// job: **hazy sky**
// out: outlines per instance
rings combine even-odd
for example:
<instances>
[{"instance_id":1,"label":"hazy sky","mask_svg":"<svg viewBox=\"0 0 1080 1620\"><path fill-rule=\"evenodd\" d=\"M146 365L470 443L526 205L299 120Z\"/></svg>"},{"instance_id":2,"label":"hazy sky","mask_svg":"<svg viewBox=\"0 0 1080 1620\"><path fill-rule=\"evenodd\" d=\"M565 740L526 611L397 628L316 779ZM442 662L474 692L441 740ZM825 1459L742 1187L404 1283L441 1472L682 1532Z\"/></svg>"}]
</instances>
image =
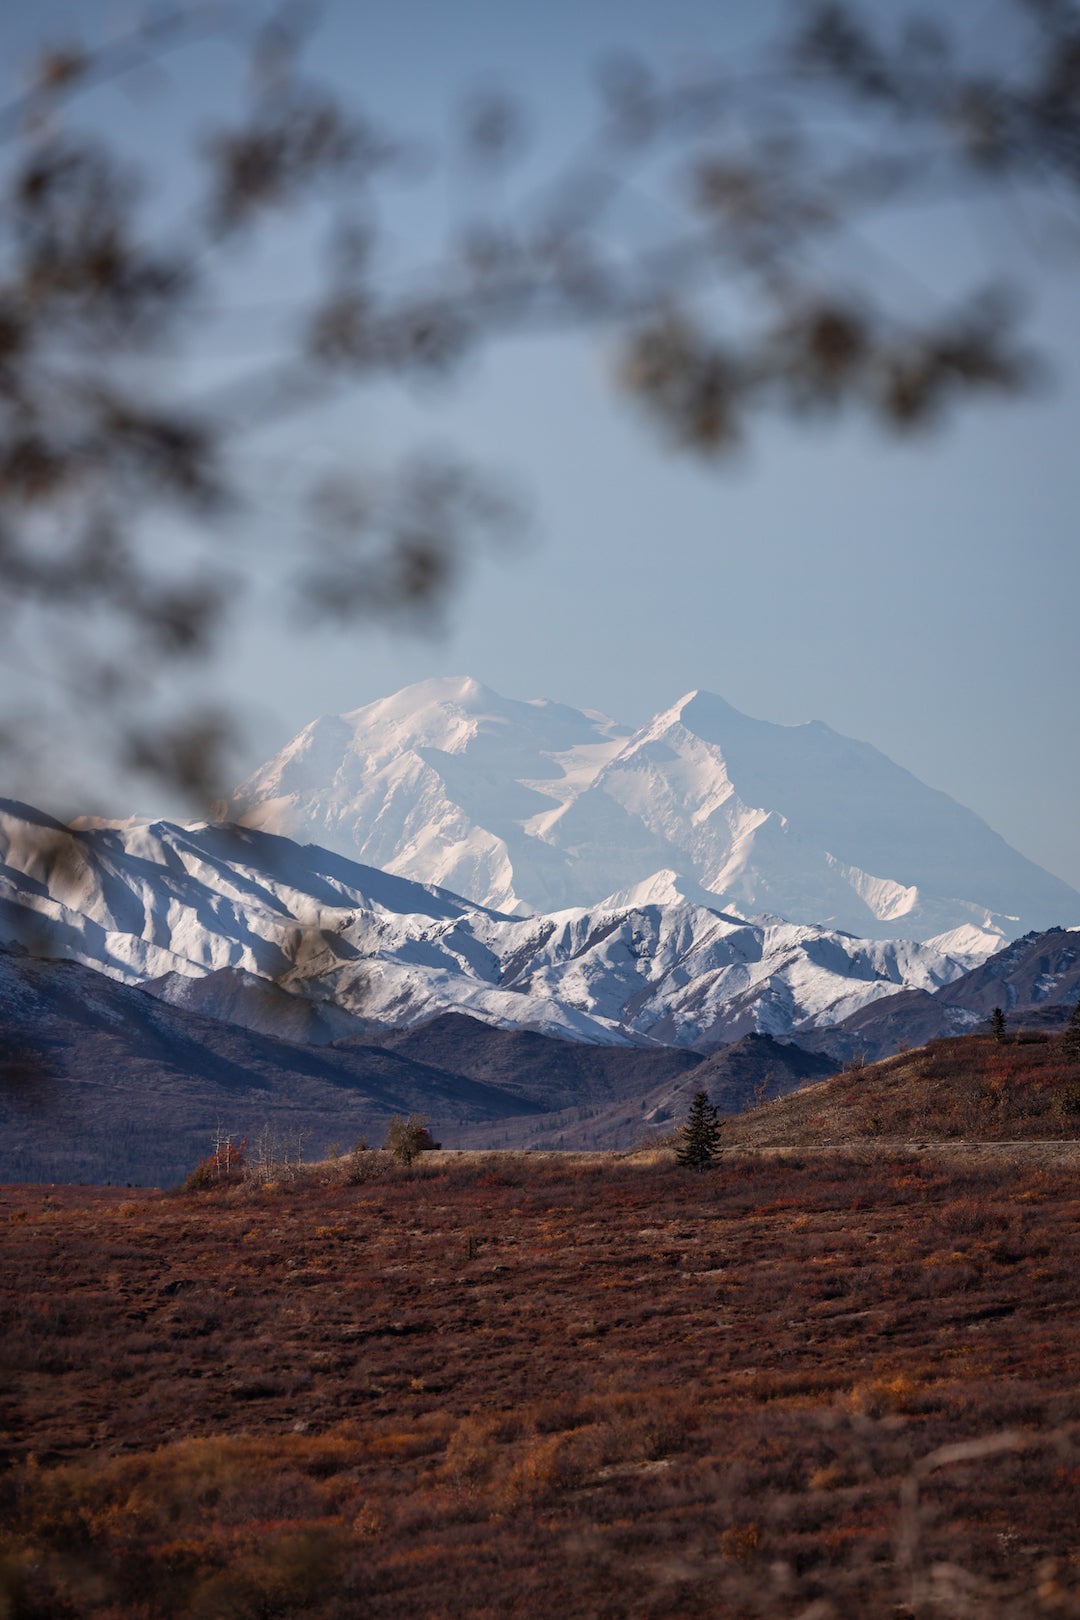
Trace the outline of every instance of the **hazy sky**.
<instances>
[{"instance_id":1,"label":"hazy sky","mask_svg":"<svg viewBox=\"0 0 1080 1620\"><path fill-rule=\"evenodd\" d=\"M301 420L264 451L278 467L337 456L362 469L416 441L451 446L508 477L530 502L533 529L527 548L476 565L435 639L363 628L300 640L268 621L239 634L225 666L228 687L253 717L252 765L319 712L348 710L434 673L470 673L508 696L553 698L638 722L694 687L711 689L751 715L789 724L816 718L877 748L976 811L1023 852L1080 888L1078 721L1080 323L1076 293L1080 259L1047 268L1037 242L1018 238L1014 220L973 209L968 217L928 211L893 226L898 248L931 286L965 287L1000 261L1033 293L1029 330L1052 360L1052 382L1035 400L977 405L933 435L897 443L863 424L766 427L735 466L708 468L672 452L613 385L605 337L517 340L493 350L452 386L433 395L369 394ZM330 3L309 59L381 116L434 136L447 129L462 90L497 81L521 92L545 141L575 133L590 103L590 66L601 52L627 44L665 65L709 51L730 56L752 43L769 11L715 0L454 0L398 0L364 4ZM166 148L184 121L223 111L230 78L217 57L207 56L194 89L177 64L173 102L161 118L117 91L95 114ZM0 45L8 62L43 32L96 34L113 8L70 3L3 9ZM1002 8L972 0L949 11L991 30Z\"/></svg>"}]
</instances>

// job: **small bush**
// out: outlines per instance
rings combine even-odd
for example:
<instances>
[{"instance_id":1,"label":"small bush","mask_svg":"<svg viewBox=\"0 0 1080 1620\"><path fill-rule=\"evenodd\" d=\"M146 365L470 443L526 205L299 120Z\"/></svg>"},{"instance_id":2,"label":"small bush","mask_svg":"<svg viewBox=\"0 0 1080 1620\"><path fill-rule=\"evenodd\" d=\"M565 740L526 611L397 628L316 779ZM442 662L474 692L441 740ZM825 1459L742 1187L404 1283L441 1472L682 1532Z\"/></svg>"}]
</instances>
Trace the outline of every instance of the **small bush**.
<instances>
[{"instance_id":1,"label":"small bush","mask_svg":"<svg viewBox=\"0 0 1080 1620\"><path fill-rule=\"evenodd\" d=\"M498 1457L498 1450L491 1431L491 1422L480 1417L466 1417L448 1441L443 1462L439 1470L440 1475L452 1488L457 1496L468 1496L486 1484Z\"/></svg>"},{"instance_id":2,"label":"small bush","mask_svg":"<svg viewBox=\"0 0 1080 1620\"><path fill-rule=\"evenodd\" d=\"M194 1170L189 1173L180 1189L185 1192L195 1192L207 1190L212 1186L224 1182L235 1183L243 1172L245 1164L244 1156L247 1143L246 1136L239 1144L235 1143L229 1138L223 1139L209 1157L200 1160Z\"/></svg>"},{"instance_id":3,"label":"small bush","mask_svg":"<svg viewBox=\"0 0 1080 1620\"><path fill-rule=\"evenodd\" d=\"M344 1183L351 1186L359 1186L376 1178L385 1164L383 1157L378 1151L368 1149L362 1139L352 1151L341 1163L339 1167L343 1173Z\"/></svg>"},{"instance_id":4,"label":"small bush","mask_svg":"<svg viewBox=\"0 0 1080 1620\"><path fill-rule=\"evenodd\" d=\"M945 1232L955 1235L971 1235L1001 1231L1009 1225L1009 1217L1003 1210L993 1208L976 1199L967 1198L955 1201L943 1207L939 1217L940 1223Z\"/></svg>"},{"instance_id":5,"label":"small bush","mask_svg":"<svg viewBox=\"0 0 1080 1620\"><path fill-rule=\"evenodd\" d=\"M398 1116L392 1118L388 1127L385 1143L385 1147L400 1164L409 1165L423 1152L436 1149L440 1145L433 1141L427 1129L428 1116L419 1114L413 1114L406 1120Z\"/></svg>"}]
</instances>

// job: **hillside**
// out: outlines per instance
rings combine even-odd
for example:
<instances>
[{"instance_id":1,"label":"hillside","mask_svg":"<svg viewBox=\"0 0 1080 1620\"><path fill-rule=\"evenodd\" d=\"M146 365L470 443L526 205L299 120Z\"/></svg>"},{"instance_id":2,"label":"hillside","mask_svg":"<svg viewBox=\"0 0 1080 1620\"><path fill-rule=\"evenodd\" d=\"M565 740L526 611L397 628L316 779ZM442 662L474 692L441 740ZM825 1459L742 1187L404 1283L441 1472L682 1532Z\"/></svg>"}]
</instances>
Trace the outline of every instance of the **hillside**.
<instances>
[{"instance_id":1,"label":"hillside","mask_svg":"<svg viewBox=\"0 0 1080 1620\"><path fill-rule=\"evenodd\" d=\"M832 1049L820 1053L755 1031L703 1054L674 1046L615 1046L569 1041L451 1013L402 1029L375 1027L333 1042L284 1040L169 1002L70 962L52 962L0 950L1 1180L176 1182L205 1150L216 1126L251 1139L265 1128L282 1140L305 1141L307 1156L362 1138L381 1143L392 1114L426 1113L436 1138L456 1147L624 1149L670 1130L695 1090L706 1089L722 1112L732 1114L831 1077L873 1043L857 1022L813 1036ZM1043 1018L1065 1023L1076 995L1076 934L1057 932L1018 942L977 972L956 981L962 1026L969 1028L983 1001L1008 1000L1013 985L1044 997L1037 1005L1014 1008L1008 1022L1028 1028L1021 1045L998 1047L977 1039L955 1046L975 1066L989 1064L999 1091L1001 1066L1040 1063L1053 1085L1054 1045L1031 1040ZM871 1125L896 1113L891 1102L870 1096L877 1079L861 1088L859 1119L840 1136L876 1131L905 1136L931 1130L925 1097L889 1124ZM882 1002L876 1036L887 1049L918 1041L927 1000L939 1013L951 1010L923 996L909 1018L910 992ZM981 1119L982 1135L1068 1134L1062 1120L1037 1108L1025 1122L1005 1099L1003 1117ZM864 1069L866 1075L894 1076L897 1097L914 1078L911 1054ZM805 1139L801 1110L820 1113L825 1104L803 1098L790 1103L795 1139ZM275 996L288 1005L316 1006L256 980L261 1003ZM814 1096L852 1092L850 1076ZM954 1106L966 1118L974 1107L968 1094ZM831 1129L811 1131L805 1140L832 1140ZM932 1050L953 1050L939 1039Z\"/></svg>"},{"instance_id":2,"label":"hillside","mask_svg":"<svg viewBox=\"0 0 1080 1620\"><path fill-rule=\"evenodd\" d=\"M1074 1141L1080 1138L1080 1065L1063 1061L1056 1037L1031 1032L999 1043L983 1035L930 1041L926 1046L847 1072L725 1121L723 1141L733 1149L828 1147L857 1143Z\"/></svg>"},{"instance_id":3,"label":"hillside","mask_svg":"<svg viewBox=\"0 0 1080 1620\"><path fill-rule=\"evenodd\" d=\"M446 1146L469 1148L588 1150L626 1150L668 1135L685 1115L694 1092L704 1089L721 1112L738 1112L836 1073L834 1060L805 1050L793 1043L754 1033L717 1050L697 1066L669 1076L637 1092L626 1089L618 1096L586 1098L558 1111L499 1120L486 1127L465 1124L442 1130ZM618 1063L622 1054L611 1054Z\"/></svg>"}]
</instances>

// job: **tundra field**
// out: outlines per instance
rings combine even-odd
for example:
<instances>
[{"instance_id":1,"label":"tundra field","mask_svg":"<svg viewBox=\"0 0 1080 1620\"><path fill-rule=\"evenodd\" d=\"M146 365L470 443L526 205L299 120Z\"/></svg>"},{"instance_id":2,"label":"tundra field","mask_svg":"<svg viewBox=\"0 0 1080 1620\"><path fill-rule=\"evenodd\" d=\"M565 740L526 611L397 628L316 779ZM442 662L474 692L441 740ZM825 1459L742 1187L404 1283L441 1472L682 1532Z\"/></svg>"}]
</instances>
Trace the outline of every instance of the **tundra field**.
<instances>
[{"instance_id":1,"label":"tundra field","mask_svg":"<svg viewBox=\"0 0 1080 1620\"><path fill-rule=\"evenodd\" d=\"M1076 1329L1080 1143L1068 1135L978 1150L966 1143L731 1148L706 1172L683 1170L665 1148L631 1154L428 1154L407 1168L378 1153L353 1154L267 1184L233 1174L197 1193L63 1186L0 1189L2 1315L0 1613L14 1620L244 1620L259 1617L652 1617L1080 1616L1080 1365Z\"/></svg>"}]
</instances>

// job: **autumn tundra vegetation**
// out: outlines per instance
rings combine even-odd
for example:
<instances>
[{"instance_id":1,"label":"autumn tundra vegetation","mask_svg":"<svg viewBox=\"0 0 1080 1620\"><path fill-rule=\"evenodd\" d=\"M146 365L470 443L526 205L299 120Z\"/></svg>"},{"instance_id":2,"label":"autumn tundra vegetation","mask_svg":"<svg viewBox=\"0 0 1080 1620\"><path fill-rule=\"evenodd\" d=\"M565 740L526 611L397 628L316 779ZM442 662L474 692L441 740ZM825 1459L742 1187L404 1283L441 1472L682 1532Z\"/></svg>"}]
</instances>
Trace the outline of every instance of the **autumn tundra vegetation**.
<instances>
[{"instance_id":1,"label":"autumn tundra vegetation","mask_svg":"<svg viewBox=\"0 0 1080 1620\"><path fill-rule=\"evenodd\" d=\"M888 1092L888 1065L869 1066L754 1112L773 1121L816 1096L836 1131L832 1144L751 1146L733 1139L755 1116L725 1121L712 1163L682 1165L672 1144L604 1154L343 1151L317 1165L279 1163L273 1180L232 1143L197 1191L12 1186L1 1190L0 1611L14 1620L400 1616L1067 1616L1080 1614L1080 1384L1076 1360L1077 1122L1052 1106L1063 1086L1055 1043L967 1039L902 1056L938 1067L940 1098L998 1084L1044 1128L977 1146L959 1133L903 1143L863 1132L860 1090Z\"/></svg>"}]
</instances>

